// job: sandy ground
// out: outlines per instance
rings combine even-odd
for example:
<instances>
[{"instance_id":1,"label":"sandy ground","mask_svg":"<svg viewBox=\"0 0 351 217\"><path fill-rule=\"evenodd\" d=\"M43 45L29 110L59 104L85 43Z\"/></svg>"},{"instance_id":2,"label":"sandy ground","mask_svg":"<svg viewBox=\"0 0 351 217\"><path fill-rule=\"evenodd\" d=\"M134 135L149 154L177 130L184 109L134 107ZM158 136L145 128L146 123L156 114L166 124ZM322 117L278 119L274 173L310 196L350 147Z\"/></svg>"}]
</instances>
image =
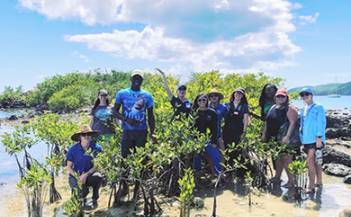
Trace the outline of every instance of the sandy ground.
<instances>
[{"instance_id":1,"label":"sandy ground","mask_svg":"<svg viewBox=\"0 0 351 217\"><path fill-rule=\"evenodd\" d=\"M233 192L232 189L226 189L220 192L217 199L218 208L217 209L217 216L222 217L230 217L234 216L247 217L270 217L274 216L281 217L330 217L337 216L340 211L347 207L347 203L351 207L351 199L345 200L351 193L351 188L341 184L341 180L335 177L325 176L325 189L323 190L326 198L325 202L329 204L324 207L319 203L309 200L300 205L294 203L286 202L280 197L274 196L270 194L256 192L252 198L253 205L249 208L248 203L248 197L239 195ZM12 193L6 194L0 200L1 217L26 217L26 211L23 194L17 190ZM107 210L108 197L109 189L102 189L98 209L89 216L119 216L123 217L132 216L131 208L126 206L111 210ZM46 203L43 216L50 217L54 215L54 209L62 205L69 197L69 190L65 176L60 176L57 181L57 187L63 198L60 202L50 205ZM212 213L213 199L209 190L208 195L203 195L205 207L200 210L192 209L191 214L192 217L210 217ZM179 204L174 197L173 199L167 199L167 203L162 202L163 214L160 216L175 217L179 216ZM340 190L334 185L343 186ZM335 201L339 196L342 202Z\"/></svg>"}]
</instances>

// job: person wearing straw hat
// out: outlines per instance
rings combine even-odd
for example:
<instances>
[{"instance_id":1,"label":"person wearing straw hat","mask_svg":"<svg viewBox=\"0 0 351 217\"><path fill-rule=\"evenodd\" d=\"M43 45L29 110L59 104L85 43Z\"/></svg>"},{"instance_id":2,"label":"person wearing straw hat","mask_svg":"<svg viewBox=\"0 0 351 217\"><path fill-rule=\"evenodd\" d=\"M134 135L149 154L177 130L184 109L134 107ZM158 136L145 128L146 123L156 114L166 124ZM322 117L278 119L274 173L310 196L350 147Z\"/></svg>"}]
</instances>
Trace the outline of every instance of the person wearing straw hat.
<instances>
[{"instance_id":1,"label":"person wearing straw hat","mask_svg":"<svg viewBox=\"0 0 351 217\"><path fill-rule=\"evenodd\" d=\"M92 142L92 137L98 136L98 132L91 129L91 127L87 125L82 125L79 132L76 133L71 136L72 140L78 142L69 149L66 157L67 161L67 169L69 176L69 184L72 189L77 188L80 194L81 198L83 198L85 204L86 200L85 198L89 192L89 187L93 188L92 202L93 208L97 208L97 201L99 197L99 190L102 182L102 178L100 174L95 171L95 167L93 163L93 159L98 153L102 152L102 147ZM75 176L77 173L79 181L82 185L82 189L79 189L78 181Z\"/></svg>"},{"instance_id":2,"label":"person wearing straw hat","mask_svg":"<svg viewBox=\"0 0 351 217\"><path fill-rule=\"evenodd\" d=\"M144 78L144 73L140 70L134 70L131 75L130 82L131 80L131 87L117 91L114 108L114 114L118 119L122 120L122 129L123 129L121 145L121 154L123 158L127 158L130 153L137 147L144 147L147 141L147 135L149 134L153 143L157 142L154 132L155 130L155 119L153 105L154 107L154 101L152 95L148 92L141 89ZM125 196L128 192L128 186L126 182L122 181L122 186L118 192L118 196ZM122 112L120 110L122 106Z\"/></svg>"},{"instance_id":3,"label":"person wearing straw hat","mask_svg":"<svg viewBox=\"0 0 351 217\"><path fill-rule=\"evenodd\" d=\"M218 132L217 132L219 148L224 149L222 133L221 126L222 121L225 115L227 110L225 106L219 102L224 98L224 97L222 93L220 93L217 89L213 88L208 94L209 103L209 107L216 111L217 117L217 128Z\"/></svg>"},{"instance_id":4,"label":"person wearing straw hat","mask_svg":"<svg viewBox=\"0 0 351 217\"><path fill-rule=\"evenodd\" d=\"M185 114L187 117L191 112L192 103L186 98L186 96L187 86L183 85L178 86L177 91L177 96L174 96L171 90L168 85L168 82L166 76L164 72L158 68L155 69L161 74L164 84L166 91L167 89L168 98L173 108L174 112L173 116L172 116L171 120L173 120L176 118L180 117L181 114Z\"/></svg>"}]
</instances>

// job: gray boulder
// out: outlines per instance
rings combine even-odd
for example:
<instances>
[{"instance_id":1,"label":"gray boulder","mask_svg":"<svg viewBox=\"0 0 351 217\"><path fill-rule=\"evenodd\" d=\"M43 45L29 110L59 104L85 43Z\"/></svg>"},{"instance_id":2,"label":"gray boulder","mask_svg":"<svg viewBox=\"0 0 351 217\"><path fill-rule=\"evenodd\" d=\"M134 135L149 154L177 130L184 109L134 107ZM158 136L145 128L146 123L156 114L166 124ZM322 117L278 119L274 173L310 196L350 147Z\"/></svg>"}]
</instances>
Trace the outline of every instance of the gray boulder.
<instances>
[{"instance_id":1,"label":"gray boulder","mask_svg":"<svg viewBox=\"0 0 351 217\"><path fill-rule=\"evenodd\" d=\"M323 169L326 174L340 177L344 177L350 175L351 173L351 168L341 164L337 164L332 163L328 164L323 165Z\"/></svg>"},{"instance_id":2,"label":"gray boulder","mask_svg":"<svg viewBox=\"0 0 351 217\"><path fill-rule=\"evenodd\" d=\"M351 184L351 175L347 175L346 178L345 176L343 182L347 184Z\"/></svg>"},{"instance_id":3,"label":"gray boulder","mask_svg":"<svg viewBox=\"0 0 351 217\"><path fill-rule=\"evenodd\" d=\"M351 167L351 156L343 152L339 151L334 148L327 145L324 149L323 154L323 160L324 164L328 164L332 163L336 164L340 164L344 165L348 167Z\"/></svg>"}]
</instances>

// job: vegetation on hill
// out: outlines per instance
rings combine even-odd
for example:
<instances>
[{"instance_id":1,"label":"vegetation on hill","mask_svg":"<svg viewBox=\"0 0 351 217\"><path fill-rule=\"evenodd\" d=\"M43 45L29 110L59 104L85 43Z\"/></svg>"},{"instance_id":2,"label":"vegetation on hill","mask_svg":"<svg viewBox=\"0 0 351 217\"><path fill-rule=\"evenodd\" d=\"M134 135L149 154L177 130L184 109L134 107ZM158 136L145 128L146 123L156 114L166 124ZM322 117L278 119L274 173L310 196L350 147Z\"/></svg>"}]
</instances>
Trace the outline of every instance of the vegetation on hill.
<instances>
[{"instance_id":1,"label":"vegetation on hill","mask_svg":"<svg viewBox=\"0 0 351 217\"><path fill-rule=\"evenodd\" d=\"M351 82L346 82L348 83L334 83L322 85L312 86L308 86L313 89L316 95L329 95L334 94L347 95L351 95ZM290 90L288 91L291 92L298 92L304 87L298 87Z\"/></svg>"},{"instance_id":2,"label":"vegetation on hill","mask_svg":"<svg viewBox=\"0 0 351 217\"><path fill-rule=\"evenodd\" d=\"M97 95L99 89L103 88L108 90L112 100L117 90L124 88L129 87L130 72L121 72L112 70L111 72L104 72L96 71L87 73L75 72L53 76L36 85L34 89L24 93L21 88L14 89L9 87L0 95L0 107L11 107L11 105L20 104L33 107L38 106L44 107L56 112L68 112L86 106L92 105ZM263 74L251 73L242 75L233 73L222 77L218 71L203 73L194 73L188 83L188 97L193 100L199 92L207 92L212 88L216 88L223 92L227 99L233 90L238 87L245 87L251 105L257 106L257 102L261 89L265 83L270 82L280 84L283 79L277 78L272 78ZM163 87L162 78L157 74L146 73L143 88L149 91L155 96L156 108L161 107L169 107L168 103L160 103L167 102L167 94ZM170 86L175 92L178 81L169 75Z\"/></svg>"}]
</instances>

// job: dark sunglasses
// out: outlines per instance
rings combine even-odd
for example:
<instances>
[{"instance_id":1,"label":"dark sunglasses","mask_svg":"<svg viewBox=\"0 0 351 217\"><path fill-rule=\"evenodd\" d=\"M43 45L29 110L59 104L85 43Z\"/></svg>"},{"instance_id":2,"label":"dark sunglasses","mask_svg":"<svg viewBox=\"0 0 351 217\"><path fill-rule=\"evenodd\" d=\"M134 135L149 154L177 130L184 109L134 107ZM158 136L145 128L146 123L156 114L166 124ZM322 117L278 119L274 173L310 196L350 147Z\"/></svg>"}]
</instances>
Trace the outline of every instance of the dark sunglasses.
<instances>
[{"instance_id":1,"label":"dark sunglasses","mask_svg":"<svg viewBox=\"0 0 351 217\"><path fill-rule=\"evenodd\" d=\"M105 94L102 94L99 96L103 97L107 97L109 95Z\"/></svg>"},{"instance_id":2,"label":"dark sunglasses","mask_svg":"<svg viewBox=\"0 0 351 217\"><path fill-rule=\"evenodd\" d=\"M283 95L280 95L276 96L276 98L285 98L287 97Z\"/></svg>"},{"instance_id":3,"label":"dark sunglasses","mask_svg":"<svg viewBox=\"0 0 351 217\"><path fill-rule=\"evenodd\" d=\"M208 100L206 99L198 99L198 102L206 102Z\"/></svg>"},{"instance_id":4,"label":"dark sunglasses","mask_svg":"<svg viewBox=\"0 0 351 217\"><path fill-rule=\"evenodd\" d=\"M312 95L309 93L301 93L300 96L302 97Z\"/></svg>"},{"instance_id":5,"label":"dark sunglasses","mask_svg":"<svg viewBox=\"0 0 351 217\"><path fill-rule=\"evenodd\" d=\"M92 135L88 133L83 133L79 135L82 135L80 136L87 137Z\"/></svg>"}]
</instances>

